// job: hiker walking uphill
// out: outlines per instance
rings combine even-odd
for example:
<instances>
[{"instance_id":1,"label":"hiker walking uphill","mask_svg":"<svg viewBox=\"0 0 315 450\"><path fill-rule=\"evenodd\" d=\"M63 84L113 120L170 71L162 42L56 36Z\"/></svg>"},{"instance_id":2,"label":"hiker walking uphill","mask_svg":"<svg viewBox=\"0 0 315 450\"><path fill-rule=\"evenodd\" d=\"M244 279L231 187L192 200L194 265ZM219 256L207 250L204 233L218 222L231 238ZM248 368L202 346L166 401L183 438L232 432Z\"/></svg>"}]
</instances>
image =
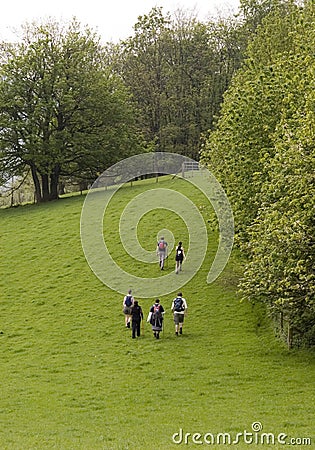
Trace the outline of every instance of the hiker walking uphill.
<instances>
[{"instance_id":1,"label":"hiker walking uphill","mask_svg":"<svg viewBox=\"0 0 315 450\"><path fill-rule=\"evenodd\" d=\"M182 243L180 240L177 247L176 246L175 259L175 273L178 274L182 269L182 263L185 258L186 260L186 258L183 246L182 248Z\"/></svg>"},{"instance_id":2,"label":"hiker walking uphill","mask_svg":"<svg viewBox=\"0 0 315 450\"><path fill-rule=\"evenodd\" d=\"M133 306L131 307L132 325L132 337L133 339L140 336L140 328L141 320L143 320L143 312L141 306L137 303L139 302L135 300Z\"/></svg>"},{"instance_id":3,"label":"hiker walking uphill","mask_svg":"<svg viewBox=\"0 0 315 450\"><path fill-rule=\"evenodd\" d=\"M131 309L134 303L134 299L132 295L132 291L130 290L129 290L127 295L124 297L123 304L123 312L125 315L125 326L128 328L130 328L131 316Z\"/></svg>"},{"instance_id":4,"label":"hiker walking uphill","mask_svg":"<svg viewBox=\"0 0 315 450\"><path fill-rule=\"evenodd\" d=\"M182 297L182 293L180 291L177 295L177 297L173 300L172 304L171 309L174 315L175 331L175 333L177 336L183 332L183 328L184 318L187 313L187 304L186 300Z\"/></svg>"},{"instance_id":5,"label":"hiker walking uphill","mask_svg":"<svg viewBox=\"0 0 315 450\"><path fill-rule=\"evenodd\" d=\"M150 309L149 316L148 314L147 322L150 322L155 339L159 339L160 332L162 331L163 327L163 319L164 309L162 305L160 304L160 300L158 299L157 298L154 304Z\"/></svg>"},{"instance_id":6,"label":"hiker walking uphill","mask_svg":"<svg viewBox=\"0 0 315 450\"><path fill-rule=\"evenodd\" d=\"M159 265L161 270L165 269L164 268L164 263L167 256L167 249L168 245L166 241L165 242L164 237L161 237L158 242L157 244L157 248L156 253L158 257L159 255Z\"/></svg>"}]
</instances>

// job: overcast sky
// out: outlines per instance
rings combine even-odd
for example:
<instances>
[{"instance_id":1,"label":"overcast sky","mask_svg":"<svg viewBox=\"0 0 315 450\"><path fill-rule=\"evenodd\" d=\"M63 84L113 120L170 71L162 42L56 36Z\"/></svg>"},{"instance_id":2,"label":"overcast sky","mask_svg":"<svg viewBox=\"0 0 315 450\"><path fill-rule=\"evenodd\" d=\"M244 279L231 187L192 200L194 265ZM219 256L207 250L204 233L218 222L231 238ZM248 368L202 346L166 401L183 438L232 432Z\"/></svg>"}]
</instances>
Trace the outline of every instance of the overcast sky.
<instances>
[{"instance_id":1,"label":"overcast sky","mask_svg":"<svg viewBox=\"0 0 315 450\"><path fill-rule=\"evenodd\" d=\"M239 0L233 0L121 0L41 0L5 0L0 13L0 39L11 40L15 29L27 21L40 20L50 16L60 20L68 20L75 16L84 25L88 25L100 34L103 41L112 41L116 42L120 39L125 39L133 33L133 25L137 22L137 18L141 15L147 14L154 6L163 6L164 15L167 11L172 13L178 9L182 9L194 12L200 20L204 20L208 17L217 15L217 11L237 11Z\"/></svg>"}]
</instances>

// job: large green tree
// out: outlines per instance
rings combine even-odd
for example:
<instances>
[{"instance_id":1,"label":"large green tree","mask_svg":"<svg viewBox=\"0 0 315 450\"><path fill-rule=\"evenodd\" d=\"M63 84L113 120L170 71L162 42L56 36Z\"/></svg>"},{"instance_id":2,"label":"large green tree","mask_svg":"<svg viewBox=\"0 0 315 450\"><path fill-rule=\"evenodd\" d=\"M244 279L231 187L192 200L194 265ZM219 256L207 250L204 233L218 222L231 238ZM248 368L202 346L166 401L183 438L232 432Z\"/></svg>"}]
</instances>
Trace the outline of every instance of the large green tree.
<instances>
[{"instance_id":1,"label":"large green tree","mask_svg":"<svg viewBox=\"0 0 315 450\"><path fill-rule=\"evenodd\" d=\"M135 151L136 144L135 131L129 95L120 79L114 77L104 62L104 53L97 36L88 29L83 30L77 21L73 20L70 24L63 26L55 22L28 25L24 28L23 41L13 45L2 45L0 92L0 155L2 174L19 174L29 167L33 177L37 202L58 198L58 183L61 175L82 176L92 179L109 165Z\"/></svg>"},{"instance_id":2,"label":"large green tree","mask_svg":"<svg viewBox=\"0 0 315 450\"><path fill-rule=\"evenodd\" d=\"M243 42L238 33L238 24L235 18L220 19L202 23L192 15L179 9L172 18L169 14L163 15L162 8L153 8L148 15L140 16L134 28L135 32L133 36L121 43L117 66L119 73L132 92L134 101L139 112L138 122L147 141L153 144L156 149L184 154L199 159L200 136L213 126L215 115L219 112L223 94L235 72L239 68L243 55Z\"/></svg>"},{"instance_id":3,"label":"large green tree","mask_svg":"<svg viewBox=\"0 0 315 450\"><path fill-rule=\"evenodd\" d=\"M302 9L290 2L276 5L257 29L257 35L248 49L248 59L233 81L226 95L217 130L211 135L204 149L203 158L225 186L232 202L242 249L246 251L248 259L241 285L243 296L253 302L263 301L275 318L280 319L280 328L287 331L288 343L297 342L315 343L315 312L314 297L315 293L314 254L314 180L315 164L314 141L314 60L313 56L314 40L314 5L311 0Z\"/></svg>"},{"instance_id":4,"label":"large green tree","mask_svg":"<svg viewBox=\"0 0 315 450\"><path fill-rule=\"evenodd\" d=\"M294 24L292 18L296 10L295 6L289 13L286 5L282 5L277 8L263 21L264 25L258 28L257 36L250 44L247 50L247 57L241 69L237 72L224 96L224 100L216 129L210 136L202 151L202 160L209 165L226 189L234 209L238 237L245 245L248 239L247 228L255 218L261 203L261 188L263 183L269 180L269 174L265 167L265 162L272 158L275 152L274 145L274 133L282 115L283 106L287 93L285 76L275 76L275 65L281 55L286 55L294 46L292 35Z\"/></svg>"},{"instance_id":5,"label":"large green tree","mask_svg":"<svg viewBox=\"0 0 315 450\"><path fill-rule=\"evenodd\" d=\"M281 117L274 133L274 157L265 162L265 171L270 177L261 185L261 204L256 218L249 230L250 244L250 260L247 266L242 284L243 294L252 301L259 299L267 304L274 317L279 318L283 329L286 324L289 347L295 342L315 345L315 273L314 269L315 247L314 243L315 229L315 146L314 83L315 69L313 50L315 44L314 33L315 8L310 1L301 13L293 18L295 25L293 35L294 45L292 50L280 56L274 66L274 78L283 85L286 93L283 99Z\"/></svg>"}]
</instances>

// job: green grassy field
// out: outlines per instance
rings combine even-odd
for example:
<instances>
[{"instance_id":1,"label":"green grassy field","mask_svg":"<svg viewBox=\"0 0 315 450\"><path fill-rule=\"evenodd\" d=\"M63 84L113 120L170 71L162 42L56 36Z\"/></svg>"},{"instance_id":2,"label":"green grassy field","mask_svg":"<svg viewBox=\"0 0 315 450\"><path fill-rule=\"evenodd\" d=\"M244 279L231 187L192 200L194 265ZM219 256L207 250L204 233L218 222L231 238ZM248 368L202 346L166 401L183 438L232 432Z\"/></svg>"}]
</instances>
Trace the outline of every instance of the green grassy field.
<instances>
[{"instance_id":1,"label":"green grassy field","mask_svg":"<svg viewBox=\"0 0 315 450\"><path fill-rule=\"evenodd\" d=\"M1 236L0 336L1 354L0 449L125 449L140 450L207 447L214 448L234 448L289 449L289 438L311 438L311 445L294 445L299 448L315 448L314 416L315 354L310 350L288 351L283 343L275 339L272 328L260 308L241 302L235 291L241 263L237 253L233 254L226 269L215 283L206 285L206 277L213 251L211 244L204 264L196 275L183 289L189 308L182 337L175 337L170 307L175 293L160 298L166 310L165 329L160 341L154 340L149 325L145 323L144 334L134 341L124 325L121 295L104 286L87 265L80 242L80 217L84 196L73 196L49 204L0 210ZM122 207L136 193L152 187L153 180L121 190L118 194L108 223L104 225L111 238L113 253L119 253L119 242L114 230ZM151 212L139 225L139 240L149 247L160 227L160 214ZM253 437L239 438L239 442L224 445L223 441L208 445L203 440L205 433L230 433L232 441L245 430L253 433ZM205 201L183 183L166 180L158 185L181 190L199 204ZM266 442L256 446L263 433L287 434L286 444ZM179 229L185 243L187 237L184 225L171 213L167 222L170 229ZM133 269L140 274L144 269L149 276L162 276L156 266L139 263ZM154 298L140 299L146 316ZM181 444L175 443L172 437L182 429L184 435ZM255 434L252 429L253 422L262 422L263 431ZM209 229L211 241L216 242L216 232ZM209 205L204 204L203 214L211 214ZM131 264L127 255L120 264ZM174 270L170 261L167 271ZM175 435L176 443L181 436Z\"/></svg>"}]
</instances>

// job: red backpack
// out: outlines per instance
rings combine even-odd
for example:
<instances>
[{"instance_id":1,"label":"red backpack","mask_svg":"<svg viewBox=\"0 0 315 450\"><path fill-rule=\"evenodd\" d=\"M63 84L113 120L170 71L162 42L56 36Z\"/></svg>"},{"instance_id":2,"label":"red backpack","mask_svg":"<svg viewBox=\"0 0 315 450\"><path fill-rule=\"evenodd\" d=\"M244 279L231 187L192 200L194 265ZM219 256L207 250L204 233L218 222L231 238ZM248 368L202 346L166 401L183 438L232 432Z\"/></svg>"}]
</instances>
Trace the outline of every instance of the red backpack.
<instances>
[{"instance_id":1,"label":"red backpack","mask_svg":"<svg viewBox=\"0 0 315 450\"><path fill-rule=\"evenodd\" d=\"M166 245L164 241L160 241L158 244L159 250L164 250L166 247Z\"/></svg>"}]
</instances>

